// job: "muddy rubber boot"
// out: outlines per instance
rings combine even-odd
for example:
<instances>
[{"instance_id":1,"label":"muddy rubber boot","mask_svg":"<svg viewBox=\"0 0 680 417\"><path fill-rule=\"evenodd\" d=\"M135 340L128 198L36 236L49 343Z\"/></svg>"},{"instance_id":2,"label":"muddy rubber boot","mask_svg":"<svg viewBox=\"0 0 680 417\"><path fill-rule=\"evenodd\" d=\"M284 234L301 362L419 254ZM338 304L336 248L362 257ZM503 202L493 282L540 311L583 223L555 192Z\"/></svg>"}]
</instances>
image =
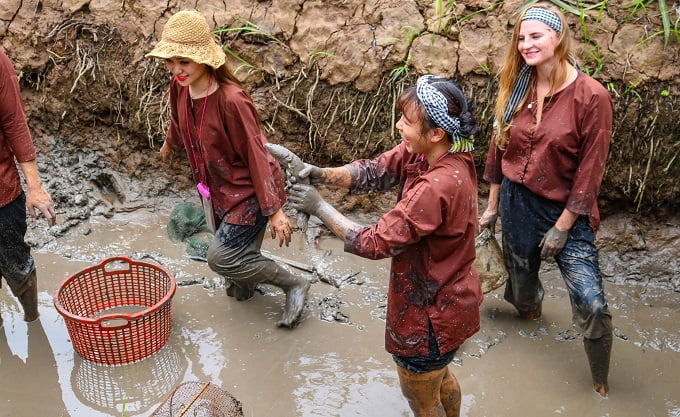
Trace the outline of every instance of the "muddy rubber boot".
<instances>
[{"instance_id":1,"label":"muddy rubber boot","mask_svg":"<svg viewBox=\"0 0 680 417\"><path fill-rule=\"evenodd\" d=\"M255 287L251 285L239 285L234 282L230 280L227 280L227 284L226 293L229 297L233 297L239 301L244 301L254 297Z\"/></svg>"},{"instance_id":2,"label":"muddy rubber boot","mask_svg":"<svg viewBox=\"0 0 680 417\"><path fill-rule=\"evenodd\" d=\"M269 264L275 270L269 277L263 281L264 283L274 285L284 290L286 297L284 312L281 320L277 322L277 327L293 328L298 324L305 304L307 294L311 286L310 282L303 277L291 274L292 273L273 262Z\"/></svg>"},{"instance_id":3,"label":"muddy rubber boot","mask_svg":"<svg viewBox=\"0 0 680 417\"><path fill-rule=\"evenodd\" d=\"M542 313L542 304L539 304L535 309L524 311L520 311L518 310L519 317L523 319L531 320L540 318Z\"/></svg>"},{"instance_id":4,"label":"muddy rubber boot","mask_svg":"<svg viewBox=\"0 0 680 417\"><path fill-rule=\"evenodd\" d=\"M584 346L590 367L593 380L593 384L595 391L599 393L602 397L607 397L608 391L608 376L611 352L613 337L611 332L610 332L597 339L593 339L583 338Z\"/></svg>"},{"instance_id":5,"label":"muddy rubber boot","mask_svg":"<svg viewBox=\"0 0 680 417\"><path fill-rule=\"evenodd\" d=\"M28 285L18 297L19 301L23 308L24 312L24 320L27 322L35 321L39 316L38 308L37 289L37 276L35 268L28 279Z\"/></svg>"}]
</instances>

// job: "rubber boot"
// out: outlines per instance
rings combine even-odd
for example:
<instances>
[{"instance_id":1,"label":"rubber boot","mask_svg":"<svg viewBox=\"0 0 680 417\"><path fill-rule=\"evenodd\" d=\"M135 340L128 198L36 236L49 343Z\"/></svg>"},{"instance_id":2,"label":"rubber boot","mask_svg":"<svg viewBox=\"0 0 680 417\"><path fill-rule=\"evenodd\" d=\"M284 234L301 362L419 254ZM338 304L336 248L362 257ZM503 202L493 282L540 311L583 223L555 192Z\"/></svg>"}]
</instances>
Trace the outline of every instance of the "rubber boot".
<instances>
[{"instance_id":1,"label":"rubber boot","mask_svg":"<svg viewBox=\"0 0 680 417\"><path fill-rule=\"evenodd\" d=\"M523 319L531 320L540 318L542 313L542 304L539 304L537 307L531 310L524 311L520 311L518 310L519 317Z\"/></svg>"},{"instance_id":2,"label":"rubber boot","mask_svg":"<svg viewBox=\"0 0 680 417\"><path fill-rule=\"evenodd\" d=\"M244 301L254 297L255 287L251 285L244 285L242 286L237 284L233 281L227 279L227 284L226 293L229 297L233 297L239 301Z\"/></svg>"},{"instance_id":3,"label":"rubber boot","mask_svg":"<svg viewBox=\"0 0 680 417\"><path fill-rule=\"evenodd\" d=\"M35 321L39 316L38 308L37 287L37 276L35 268L31 273L28 279L28 285L18 297L19 301L23 308L24 312L24 320L27 322Z\"/></svg>"},{"instance_id":4,"label":"rubber boot","mask_svg":"<svg viewBox=\"0 0 680 417\"><path fill-rule=\"evenodd\" d=\"M608 376L613 337L611 331L597 339L589 339L584 337L583 341L585 350L588 360L590 366L594 389L603 397L607 397L608 391Z\"/></svg>"},{"instance_id":5,"label":"rubber boot","mask_svg":"<svg viewBox=\"0 0 680 417\"><path fill-rule=\"evenodd\" d=\"M311 286L310 282L303 277L294 275L285 269L275 264L277 271L263 282L280 287L286 293L286 300L283 314L281 320L277 322L277 326L281 327L292 328L296 326L300 320L308 292Z\"/></svg>"}]
</instances>

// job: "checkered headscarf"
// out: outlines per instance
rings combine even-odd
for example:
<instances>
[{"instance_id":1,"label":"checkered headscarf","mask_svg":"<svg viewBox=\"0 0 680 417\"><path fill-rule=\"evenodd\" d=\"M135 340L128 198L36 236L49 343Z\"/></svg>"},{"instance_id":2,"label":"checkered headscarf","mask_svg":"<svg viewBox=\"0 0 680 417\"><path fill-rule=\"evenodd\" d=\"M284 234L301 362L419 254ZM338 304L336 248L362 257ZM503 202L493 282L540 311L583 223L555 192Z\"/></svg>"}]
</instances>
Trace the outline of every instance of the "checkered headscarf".
<instances>
[{"instance_id":1,"label":"checkered headscarf","mask_svg":"<svg viewBox=\"0 0 680 417\"><path fill-rule=\"evenodd\" d=\"M449 115L448 110L448 101L444 95L436 88L429 83L438 78L432 75L424 75L417 80L416 87L416 93L418 98L423 105L428 115L437 125L448 133L457 151L462 152L467 152L472 150L471 142L465 141L463 149L458 145L462 140L460 132L460 118Z\"/></svg>"}]
</instances>

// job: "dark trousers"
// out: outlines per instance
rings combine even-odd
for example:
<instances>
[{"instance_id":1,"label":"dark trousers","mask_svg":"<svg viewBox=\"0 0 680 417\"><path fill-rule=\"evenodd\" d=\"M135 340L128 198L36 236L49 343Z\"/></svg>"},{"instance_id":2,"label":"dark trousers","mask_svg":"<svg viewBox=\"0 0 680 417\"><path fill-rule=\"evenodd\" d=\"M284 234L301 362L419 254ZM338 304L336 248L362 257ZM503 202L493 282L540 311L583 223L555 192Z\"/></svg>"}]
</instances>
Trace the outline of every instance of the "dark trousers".
<instances>
[{"instance_id":1,"label":"dark trousers","mask_svg":"<svg viewBox=\"0 0 680 417\"><path fill-rule=\"evenodd\" d=\"M20 196L10 203L0 208L0 276L5 278L10 288L14 294L19 294L23 293L23 289L28 283L28 278L35 268L33 259L30 253L30 246L26 244L24 239L27 229L26 216L25 195L23 192Z\"/></svg>"},{"instance_id":2,"label":"dark trousers","mask_svg":"<svg viewBox=\"0 0 680 417\"><path fill-rule=\"evenodd\" d=\"M564 205L538 196L525 187L504 179L501 186L500 205L502 224L502 240L504 256L509 273L509 279L506 285L504 297L520 311L533 310L541 304L544 296L544 290L539 278L539 269L541 264L539 243L545 234L555 223L564 209ZM611 318L605 298L604 287L599 268L598 252L594 242L595 237L587 216L580 216L569 232L565 248L554 257L568 290L571 302L574 323L579 327L586 338L597 339L612 331Z\"/></svg>"}]
</instances>

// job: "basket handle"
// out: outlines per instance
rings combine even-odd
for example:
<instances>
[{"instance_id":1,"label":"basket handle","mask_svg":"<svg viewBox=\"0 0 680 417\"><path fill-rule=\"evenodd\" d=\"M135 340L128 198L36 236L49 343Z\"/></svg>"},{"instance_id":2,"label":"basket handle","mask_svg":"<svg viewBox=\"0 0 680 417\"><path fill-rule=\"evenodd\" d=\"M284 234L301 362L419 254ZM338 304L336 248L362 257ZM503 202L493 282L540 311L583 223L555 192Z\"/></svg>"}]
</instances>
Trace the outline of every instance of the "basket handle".
<instances>
[{"instance_id":1,"label":"basket handle","mask_svg":"<svg viewBox=\"0 0 680 417\"><path fill-rule=\"evenodd\" d=\"M112 314L107 314L95 319L95 323L103 330L115 330L124 328L130 326L131 322L135 319L134 315L131 315L119 313L114 313ZM124 321L122 323L106 324L111 321Z\"/></svg>"},{"instance_id":2,"label":"basket handle","mask_svg":"<svg viewBox=\"0 0 680 417\"><path fill-rule=\"evenodd\" d=\"M131 271L133 262L132 260L126 257L118 256L107 259L99 265L104 270L105 274L114 273L124 271ZM120 263L124 263L126 265L120 265ZM118 265L115 264L118 263Z\"/></svg>"}]
</instances>

